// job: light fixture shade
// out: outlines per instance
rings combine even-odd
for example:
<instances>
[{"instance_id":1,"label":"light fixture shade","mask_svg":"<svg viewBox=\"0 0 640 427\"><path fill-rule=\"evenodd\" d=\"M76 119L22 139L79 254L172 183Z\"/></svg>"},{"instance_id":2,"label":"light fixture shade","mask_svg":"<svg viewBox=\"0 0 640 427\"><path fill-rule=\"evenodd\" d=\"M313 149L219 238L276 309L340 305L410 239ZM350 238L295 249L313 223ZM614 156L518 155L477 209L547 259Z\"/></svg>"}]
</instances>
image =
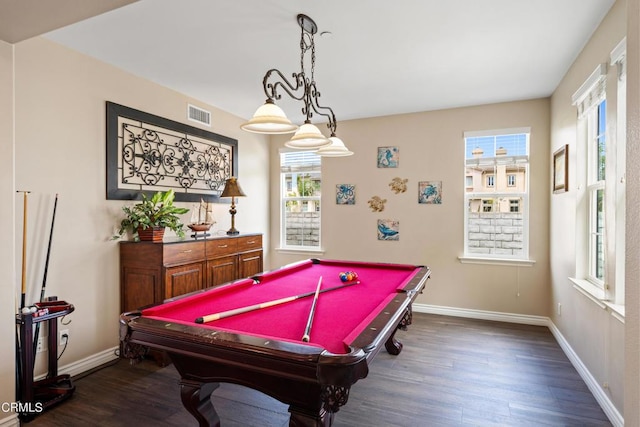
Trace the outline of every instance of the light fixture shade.
<instances>
[{"instance_id":1,"label":"light fixture shade","mask_svg":"<svg viewBox=\"0 0 640 427\"><path fill-rule=\"evenodd\" d=\"M298 126L292 123L286 116L282 109L275 104L269 99L261 106L256 111L251 120L241 125L241 129L249 132L265 134L283 134L295 132L298 128Z\"/></svg>"},{"instance_id":2,"label":"light fixture shade","mask_svg":"<svg viewBox=\"0 0 640 427\"><path fill-rule=\"evenodd\" d=\"M335 136L333 136L328 139L331 141L331 145L319 148L316 152L316 154L326 157L340 157L353 155L352 151L348 150L341 139Z\"/></svg>"},{"instance_id":3,"label":"light fixture shade","mask_svg":"<svg viewBox=\"0 0 640 427\"><path fill-rule=\"evenodd\" d=\"M314 150L331 144L331 141L321 133L319 129L314 125L308 122L305 122L285 145L287 147L297 149L310 149Z\"/></svg>"},{"instance_id":4,"label":"light fixture shade","mask_svg":"<svg viewBox=\"0 0 640 427\"><path fill-rule=\"evenodd\" d=\"M227 178L225 186L222 193L219 197L237 197L246 196L242 190L238 182L237 181L236 177L232 177L228 179Z\"/></svg>"}]
</instances>

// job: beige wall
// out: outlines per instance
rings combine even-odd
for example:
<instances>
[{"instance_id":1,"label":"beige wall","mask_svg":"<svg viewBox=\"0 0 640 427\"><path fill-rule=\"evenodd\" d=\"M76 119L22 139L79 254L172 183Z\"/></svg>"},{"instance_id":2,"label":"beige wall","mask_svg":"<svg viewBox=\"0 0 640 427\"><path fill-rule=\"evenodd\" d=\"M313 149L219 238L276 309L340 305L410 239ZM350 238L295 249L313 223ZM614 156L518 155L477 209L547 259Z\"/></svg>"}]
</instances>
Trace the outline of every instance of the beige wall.
<instances>
[{"instance_id":1,"label":"beige wall","mask_svg":"<svg viewBox=\"0 0 640 427\"><path fill-rule=\"evenodd\" d=\"M46 290L47 296L55 295L74 304L77 310L64 321L72 321L64 327L70 330L69 345L59 363L63 367L103 352L112 357L111 349L118 345L119 285L118 243L109 239L121 217L121 207L129 202L105 200L105 101L111 101L191 125L186 119L187 102L212 111L213 127L206 129L239 140L239 180L247 196L238 202L237 228L244 232L268 232L268 144L266 138L239 130L242 119L153 83L123 72L115 68L41 38L35 38L15 45L16 85L16 149L15 153L16 189L30 189L28 260L28 303L37 300L39 296L54 199L56 192L59 197ZM218 222L212 231L223 232L230 228L229 204L215 205L214 215ZM0 211L3 224L13 223L13 212L4 203ZM13 389L12 376L9 382L3 381L2 390ZM0 89L4 88L5 70L1 68ZM37 371L43 372L44 357L40 356ZM0 156L2 162L11 164L10 157ZM22 208L19 203L15 214L21 218ZM15 242L15 251L20 254L21 242ZM1 180L3 186L11 187L11 180ZM15 281L2 280L9 289ZM4 333L5 342L14 342ZM2 304L14 298L1 298ZM265 234L265 248L270 244ZM22 221L14 221L17 228ZM2 235L11 235L11 229ZM2 103L0 112L7 107Z\"/></svg>"},{"instance_id":2,"label":"beige wall","mask_svg":"<svg viewBox=\"0 0 640 427\"><path fill-rule=\"evenodd\" d=\"M628 31L627 38L627 167L626 251L625 298L626 305L625 322L625 345L624 414L626 426L640 425L640 356L640 212L638 208L640 204L640 129L640 0L627 0L628 5L627 12Z\"/></svg>"},{"instance_id":3,"label":"beige wall","mask_svg":"<svg viewBox=\"0 0 640 427\"><path fill-rule=\"evenodd\" d=\"M0 194L4 202L0 204L0 234L3 238L0 247L0 335L4 344L0 348L0 402L13 402L15 398L15 355L14 344L16 337L15 326L16 300L15 295L17 287L14 266L14 203L15 198L13 156L14 151L13 112L13 46L0 41ZM10 414L0 412L0 424L6 419L11 418Z\"/></svg>"},{"instance_id":4,"label":"beige wall","mask_svg":"<svg viewBox=\"0 0 640 427\"><path fill-rule=\"evenodd\" d=\"M337 133L356 154L349 158L327 159L323 166L323 257L428 264L434 275L418 303L489 311L549 316L600 384L608 383L608 397L625 415L627 425L640 425L640 355L640 302L638 280L640 252L640 220L637 212L640 190L640 140L640 69L639 0L619 0L568 72L550 100L545 99L341 122ZM62 367L117 346L119 304L117 243L109 240L124 202L105 201L105 100L109 100L182 122L188 101L213 111L213 131L240 140L240 181L248 197L239 201L236 225L242 231L266 232L267 269L314 255L281 253L272 249L279 245L278 176L278 150L285 138L274 138L269 146L265 138L239 131L241 119L42 39L34 39L15 45L15 62L12 47L0 41L0 191L9 202L0 205L0 233L6 237L0 249L0 311L7 319L0 323L0 337L13 344L14 295L19 292L19 268L21 212L14 189L31 189L29 228L29 302L38 299L54 194L60 194L46 294L59 296L77 305L70 321L71 342L60 362ZM629 7L628 70L628 131L626 319L624 325L574 291L567 279L575 273L575 193L551 195L550 154L564 143L575 144L576 112L570 101L571 95L625 34L627 2ZM522 267L461 264L464 190L463 131L531 126L531 258L537 261L533 267ZM0 401L12 401L14 380L13 346L0 346ZM417 204L417 181L439 180L443 181L443 205ZM378 218L400 219L401 241L377 242L375 225ZM400 146L400 166L397 170L376 168L377 146ZM356 183L356 206L335 205L335 184ZM393 195L387 184L396 176L409 179L407 193ZM383 213L370 213L366 203L374 194L389 200ZM217 229L226 230L230 224L226 206L216 206ZM570 171L575 171L575 150L570 149ZM554 313L558 302L563 304L562 317ZM626 369L620 369L623 351ZM15 89L16 107L11 106ZM13 64L17 81L13 86Z\"/></svg>"},{"instance_id":5,"label":"beige wall","mask_svg":"<svg viewBox=\"0 0 640 427\"><path fill-rule=\"evenodd\" d=\"M577 174L579 169L576 159L576 148L577 110L572 104L571 97L600 63L608 63L611 51L626 36L626 1L619 0L612 8L590 40L568 71L551 98L551 153L565 144L569 144L569 192L551 195L550 251L552 288L549 313L552 320L597 382L604 390L619 412L623 413L624 385L624 373L621 368L621 355L624 350L624 324L615 318L610 310L604 309L576 290L568 278L576 275L576 241ZM555 309L558 304L562 305L561 316ZM610 68L609 73L616 73L615 68Z\"/></svg>"},{"instance_id":6,"label":"beige wall","mask_svg":"<svg viewBox=\"0 0 640 427\"><path fill-rule=\"evenodd\" d=\"M425 293L418 298L419 303L470 309L543 316L548 315L548 214L549 186L546 178L549 173L549 99L534 100L340 122L337 133L355 153L352 157L324 159L322 168L323 180L322 210L322 257L374 261L426 264L434 271ZM531 212L530 255L536 262L533 267L463 264L457 258L463 254L464 193L465 187L464 144L463 133L469 131L522 127L531 126ZM272 234L275 248L279 245L278 152L286 137L273 138L271 150ZM418 204L418 181L442 180L443 201L441 205ZM378 219L395 219L400 221L400 241L377 241L376 227ZM376 164L377 148L381 146L398 146L400 151L399 168L379 169ZM337 184L356 184L356 205L348 206L335 204L335 188ZM274 266L311 256L307 254L284 254L274 250L272 258ZM390 190L389 184L394 177L408 178L408 191L397 195ZM371 213L367 201L375 195L388 200L382 213Z\"/></svg>"}]
</instances>

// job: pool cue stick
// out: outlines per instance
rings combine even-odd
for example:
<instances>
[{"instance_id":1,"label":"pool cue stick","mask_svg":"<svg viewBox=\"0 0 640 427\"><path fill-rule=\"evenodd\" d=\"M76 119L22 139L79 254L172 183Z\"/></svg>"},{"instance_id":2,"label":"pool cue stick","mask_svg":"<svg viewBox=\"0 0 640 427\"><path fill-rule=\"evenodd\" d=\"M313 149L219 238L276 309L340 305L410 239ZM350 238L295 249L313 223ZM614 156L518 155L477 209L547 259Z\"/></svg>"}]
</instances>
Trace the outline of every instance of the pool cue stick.
<instances>
[{"instance_id":1,"label":"pool cue stick","mask_svg":"<svg viewBox=\"0 0 640 427\"><path fill-rule=\"evenodd\" d=\"M17 324L16 331L16 338L15 342L16 352L16 358L15 362L16 366L16 400L21 402L22 398L22 389L21 384L23 372L22 365L22 348L20 340L20 330L21 326ZM17 308L18 304L16 295L14 293L14 300L16 308L16 312L18 313L22 312Z\"/></svg>"},{"instance_id":2,"label":"pool cue stick","mask_svg":"<svg viewBox=\"0 0 640 427\"><path fill-rule=\"evenodd\" d=\"M205 323L240 314L273 306L290 302L299 299L311 296L315 294L315 291L305 293L257 304L238 308L218 313L211 314L196 318L194 323ZM324 289L319 292L322 293L340 289L360 283L360 281L354 281L340 286Z\"/></svg>"},{"instance_id":3,"label":"pool cue stick","mask_svg":"<svg viewBox=\"0 0 640 427\"><path fill-rule=\"evenodd\" d=\"M312 325L314 315L319 295L320 289L322 282L322 276L319 277L317 288L313 300L309 315L302 340L304 342L308 342L310 339L310 333Z\"/></svg>"},{"instance_id":4,"label":"pool cue stick","mask_svg":"<svg viewBox=\"0 0 640 427\"><path fill-rule=\"evenodd\" d=\"M50 256L52 241L54 226L56 214L58 199L58 194L56 193L54 204L49 238L47 251L46 256L44 269L43 280L41 288L40 298L39 302L43 302L45 297L46 281L47 279ZM40 326L41 322L37 322L35 326L35 336L33 342L33 354L35 355L37 350L37 343L39 336ZM34 364L35 362L35 357L34 358Z\"/></svg>"},{"instance_id":5,"label":"pool cue stick","mask_svg":"<svg viewBox=\"0 0 640 427\"><path fill-rule=\"evenodd\" d=\"M18 193L23 192L23 234L22 257L22 271L21 294L21 309L25 307L26 291L26 257L27 253L26 249L27 243L27 196L30 191L17 191Z\"/></svg>"},{"instance_id":6,"label":"pool cue stick","mask_svg":"<svg viewBox=\"0 0 640 427\"><path fill-rule=\"evenodd\" d=\"M26 304L26 262L27 226L27 214L28 194L31 191L17 191L17 193L23 193L23 235L22 258L21 296L19 311L19 313L22 313L22 309L24 309ZM22 350L23 344L20 340L20 334L17 328L16 333L16 370L17 392L20 398L22 397L21 382L26 368L22 365Z\"/></svg>"}]
</instances>

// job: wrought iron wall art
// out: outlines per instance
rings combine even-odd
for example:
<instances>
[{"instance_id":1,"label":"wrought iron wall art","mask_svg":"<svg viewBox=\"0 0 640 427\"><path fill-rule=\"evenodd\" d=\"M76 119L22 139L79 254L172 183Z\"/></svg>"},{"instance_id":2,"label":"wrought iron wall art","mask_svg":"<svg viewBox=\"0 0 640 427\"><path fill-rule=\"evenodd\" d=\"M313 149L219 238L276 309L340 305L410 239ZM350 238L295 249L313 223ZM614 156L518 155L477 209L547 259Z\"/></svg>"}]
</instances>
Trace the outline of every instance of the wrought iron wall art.
<instances>
[{"instance_id":1,"label":"wrought iron wall art","mask_svg":"<svg viewBox=\"0 0 640 427\"><path fill-rule=\"evenodd\" d=\"M107 199L131 200L137 198L141 192L152 193L158 191L174 190L178 201L198 202L202 199L213 203L218 200L227 179L238 174L237 140L107 101Z\"/></svg>"}]
</instances>

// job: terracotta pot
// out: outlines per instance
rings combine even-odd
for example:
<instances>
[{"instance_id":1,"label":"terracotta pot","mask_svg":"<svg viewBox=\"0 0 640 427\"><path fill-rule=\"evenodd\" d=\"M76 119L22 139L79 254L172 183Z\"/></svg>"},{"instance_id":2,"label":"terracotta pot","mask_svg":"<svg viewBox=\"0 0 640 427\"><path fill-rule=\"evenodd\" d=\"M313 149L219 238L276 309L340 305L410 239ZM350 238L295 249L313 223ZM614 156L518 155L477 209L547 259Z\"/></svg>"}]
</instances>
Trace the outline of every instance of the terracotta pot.
<instances>
[{"instance_id":1,"label":"terracotta pot","mask_svg":"<svg viewBox=\"0 0 640 427\"><path fill-rule=\"evenodd\" d=\"M162 242L165 230L165 227L152 227L144 229L143 230L140 226L137 231L140 241L151 241L155 243Z\"/></svg>"}]
</instances>

